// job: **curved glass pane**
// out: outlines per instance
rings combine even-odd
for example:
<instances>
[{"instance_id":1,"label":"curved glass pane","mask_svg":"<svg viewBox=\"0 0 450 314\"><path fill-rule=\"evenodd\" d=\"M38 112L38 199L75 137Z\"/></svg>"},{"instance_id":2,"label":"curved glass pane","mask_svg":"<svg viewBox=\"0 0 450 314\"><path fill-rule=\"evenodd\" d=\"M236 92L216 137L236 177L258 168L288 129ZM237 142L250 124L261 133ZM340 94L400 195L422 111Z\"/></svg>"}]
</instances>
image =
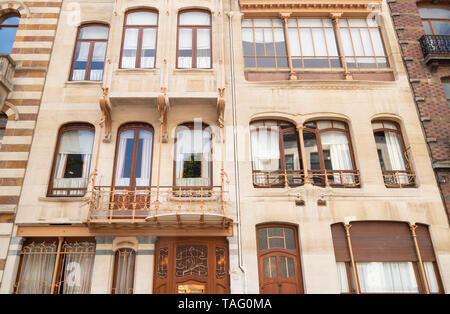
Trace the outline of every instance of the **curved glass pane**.
<instances>
[{"instance_id":1,"label":"curved glass pane","mask_svg":"<svg viewBox=\"0 0 450 314\"><path fill-rule=\"evenodd\" d=\"M97 26L86 26L81 28L80 31L79 35L79 39L91 39L96 40L94 39L101 40L108 39L109 29L109 27L96 25Z\"/></svg>"},{"instance_id":2,"label":"curved glass pane","mask_svg":"<svg viewBox=\"0 0 450 314\"><path fill-rule=\"evenodd\" d=\"M211 25L210 14L206 12L196 11L192 11L188 12L180 13L179 20L179 25L191 25L189 26L196 25Z\"/></svg>"},{"instance_id":3,"label":"curved glass pane","mask_svg":"<svg viewBox=\"0 0 450 314\"><path fill-rule=\"evenodd\" d=\"M154 12L134 12L127 14L126 26L127 25L143 25L152 26L157 25L158 21L158 14Z\"/></svg>"},{"instance_id":4,"label":"curved glass pane","mask_svg":"<svg viewBox=\"0 0 450 314\"><path fill-rule=\"evenodd\" d=\"M258 249L260 250L280 248L283 249L296 250L295 238L294 234L294 230L290 228L278 227L269 227L267 228L262 228L258 229L257 238L258 236Z\"/></svg>"}]
</instances>

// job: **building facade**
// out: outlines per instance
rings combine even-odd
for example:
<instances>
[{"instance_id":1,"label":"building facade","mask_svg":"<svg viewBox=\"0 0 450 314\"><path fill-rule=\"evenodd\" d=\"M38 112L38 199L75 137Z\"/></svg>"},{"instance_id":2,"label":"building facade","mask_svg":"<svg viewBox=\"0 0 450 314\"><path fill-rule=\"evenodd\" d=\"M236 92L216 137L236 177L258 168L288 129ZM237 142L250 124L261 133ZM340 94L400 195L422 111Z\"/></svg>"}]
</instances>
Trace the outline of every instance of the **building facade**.
<instances>
[{"instance_id":1,"label":"building facade","mask_svg":"<svg viewBox=\"0 0 450 314\"><path fill-rule=\"evenodd\" d=\"M409 81L387 2L359 0L337 1L176 0L76 0L59 2L53 44L44 77L22 189L2 243L4 262L0 293L446 293L450 284L450 229ZM11 64L20 62L15 57L18 35L8 59ZM15 11L19 31L26 22L21 13ZM15 96L21 81L13 81ZM4 134L12 125L9 117Z\"/></svg>"}]
</instances>

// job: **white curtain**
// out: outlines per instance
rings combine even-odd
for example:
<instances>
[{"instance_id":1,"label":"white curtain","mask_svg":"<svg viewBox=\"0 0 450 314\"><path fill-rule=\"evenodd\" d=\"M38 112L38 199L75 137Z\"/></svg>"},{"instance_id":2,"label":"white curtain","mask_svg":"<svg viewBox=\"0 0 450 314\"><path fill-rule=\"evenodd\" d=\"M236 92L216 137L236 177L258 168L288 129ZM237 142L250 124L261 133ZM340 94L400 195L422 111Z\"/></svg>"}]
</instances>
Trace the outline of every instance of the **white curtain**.
<instances>
[{"instance_id":1,"label":"white curtain","mask_svg":"<svg viewBox=\"0 0 450 314\"><path fill-rule=\"evenodd\" d=\"M77 81L86 79L85 78L85 74L89 53L90 47L90 43L86 42L81 42L78 47L77 50L77 56L76 58L72 76L72 80ZM80 69L80 65L76 63L79 62L85 66L81 68Z\"/></svg>"},{"instance_id":2,"label":"white curtain","mask_svg":"<svg viewBox=\"0 0 450 314\"><path fill-rule=\"evenodd\" d=\"M347 137L345 133L337 131L332 131L328 132L323 132L321 135L321 140L323 149L329 146L332 166L332 170L353 170L352 160L348 143ZM342 181L340 174L334 174L334 182L340 184L352 184L356 182L352 174L342 174Z\"/></svg>"},{"instance_id":3,"label":"white curtain","mask_svg":"<svg viewBox=\"0 0 450 314\"><path fill-rule=\"evenodd\" d=\"M190 12L181 13L180 15L179 22L180 25L211 25L210 14L206 12L193 11L190 11Z\"/></svg>"},{"instance_id":4,"label":"white curtain","mask_svg":"<svg viewBox=\"0 0 450 314\"><path fill-rule=\"evenodd\" d=\"M130 186L130 177L124 177L125 159L127 153L126 149L127 149L127 141L130 139L134 139L134 130L128 130L121 132L119 142L117 156L116 167L115 186Z\"/></svg>"},{"instance_id":5,"label":"white curtain","mask_svg":"<svg viewBox=\"0 0 450 314\"><path fill-rule=\"evenodd\" d=\"M192 66L192 29L186 28L180 28L179 33L178 62L178 68L191 68ZM189 54L191 56L186 56Z\"/></svg>"},{"instance_id":6,"label":"white curtain","mask_svg":"<svg viewBox=\"0 0 450 314\"><path fill-rule=\"evenodd\" d=\"M152 138L153 140L152 132L144 130L140 130L139 135L139 140L142 141L142 155L140 156L141 162L141 173L136 173L136 186L149 186L150 184L151 163L152 149Z\"/></svg>"},{"instance_id":7,"label":"white curtain","mask_svg":"<svg viewBox=\"0 0 450 314\"><path fill-rule=\"evenodd\" d=\"M197 32L197 68L210 68L211 66L211 59L210 55L211 51L210 46L210 30L208 29L198 29Z\"/></svg>"},{"instance_id":8,"label":"white curtain","mask_svg":"<svg viewBox=\"0 0 450 314\"><path fill-rule=\"evenodd\" d=\"M432 293L439 293L439 287L436 275L433 264L433 262L425 262L423 263L428 282L430 291Z\"/></svg>"},{"instance_id":9,"label":"white curtain","mask_svg":"<svg viewBox=\"0 0 450 314\"><path fill-rule=\"evenodd\" d=\"M138 40L138 36L139 30L137 29L126 29L125 33L124 44L122 55L122 62L121 67L124 68L135 68Z\"/></svg>"},{"instance_id":10,"label":"white curtain","mask_svg":"<svg viewBox=\"0 0 450 314\"><path fill-rule=\"evenodd\" d=\"M155 60L154 55L156 47L156 29L144 29L143 32L142 50L141 59L141 68L154 68L154 64Z\"/></svg>"},{"instance_id":11,"label":"white curtain","mask_svg":"<svg viewBox=\"0 0 450 314\"><path fill-rule=\"evenodd\" d=\"M65 245L64 256L65 260L63 272L64 275L63 294L88 294L90 291L91 281L94 258L95 254L91 243L66 243Z\"/></svg>"},{"instance_id":12,"label":"white curtain","mask_svg":"<svg viewBox=\"0 0 450 314\"><path fill-rule=\"evenodd\" d=\"M99 42L95 43L92 60L91 71L90 76L90 80L98 81L102 80L103 70L105 58L106 50L106 46L107 46L105 42Z\"/></svg>"},{"instance_id":13,"label":"white curtain","mask_svg":"<svg viewBox=\"0 0 450 314\"><path fill-rule=\"evenodd\" d=\"M342 293L346 293L350 292L349 289L347 272L345 263L343 262L337 262L337 265L338 275Z\"/></svg>"},{"instance_id":14,"label":"white curtain","mask_svg":"<svg viewBox=\"0 0 450 314\"><path fill-rule=\"evenodd\" d=\"M358 276L360 284L361 292L366 293L418 293L418 288L414 270L411 262L370 262L368 263L357 263Z\"/></svg>"},{"instance_id":15,"label":"white curtain","mask_svg":"<svg viewBox=\"0 0 450 314\"><path fill-rule=\"evenodd\" d=\"M83 130L73 130L64 132L61 136L54 177L53 182L53 188L86 188L87 186L90 169L92 150L94 135L91 131ZM82 176L78 178L64 178L67 159L72 155L82 155L83 163ZM83 195L86 193L82 190L75 190L68 192L63 190L61 191L53 191L52 195Z\"/></svg>"},{"instance_id":16,"label":"white curtain","mask_svg":"<svg viewBox=\"0 0 450 314\"><path fill-rule=\"evenodd\" d=\"M210 177L211 146L211 134L207 131L196 129L185 129L177 132L176 163L176 186L208 186L211 184ZM184 178L182 177L184 162L191 160L191 155L194 155L194 161L201 161L201 169L202 174L200 178Z\"/></svg>"},{"instance_id":17,"label":"white curtain","mask_svg":"<svg viewBox=\"0 0 450 314\"><path fill-rule=\"evenodd\" d=\"M405 171L406 167L405 161L403 156L402 145L399 137L397 133L393 132L384 132L385 134L387 148L389 156L389 160L391 165L392 170ZM407 176L398 176L400 177L395 177L396 183L407 184L409 181Z\"/></svg>"},{"instance_id":18,"label":"white curtain","mask_svg":"<svg viewBox=\"0 0 450 314\"><path fill-rule=\"evenodd\" d=\"M260 127L251 131L251 143L253 159L253 164L254 170L265 171L274 171L279 170L280 151L279 146L279 130L278 126L274 126L270 127Z\"/></svg>"}]
</instances>

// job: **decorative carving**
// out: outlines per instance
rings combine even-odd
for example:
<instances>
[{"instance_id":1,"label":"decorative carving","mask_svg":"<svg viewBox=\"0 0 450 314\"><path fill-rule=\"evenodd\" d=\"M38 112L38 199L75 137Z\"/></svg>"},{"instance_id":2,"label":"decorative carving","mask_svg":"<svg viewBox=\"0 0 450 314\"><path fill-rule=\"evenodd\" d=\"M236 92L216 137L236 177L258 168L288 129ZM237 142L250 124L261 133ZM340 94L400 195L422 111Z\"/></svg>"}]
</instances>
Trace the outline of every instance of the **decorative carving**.
<instances>
[{"instance_id":1,"label":"decorative carving","mask_svg":"<svg viewBox=\"0 0 450 314\"><path fill-rule=\"evenodd\" d=\"M158 254L158 269L157 274L159 279L165 279L167 278L168 270L168 247L163 247L165 248L160 248Z\"/></svg>"},{"instance_id":2,"label":"decorative carving","mask_svg":"<svg viewBox=\"0 0 450 314\"><path fill-rule=\"evenodd\" d=\"M112 124L111 111L111 107L108 101L108 93L109 89L107 88L103 88L103 96L99 101L100 108L102 113L102 123L104 123L105 130L105 134L102 142L109 143L111 140L112 135L111 130Z\"/></svg>"},{"instance_id":3,"label":"decorative carving","mask_svg":"<svg viewBox=\"0 0 450 314\"><path fill-rule=\"evenodd\" d=\"M166 93L167 88L163 87L161 88L161 92L158 96L158 104L157 102L158 110L160 115L160 119L162 136L162 140L163 144L168 142L167 123L167 113L169 105L169 100Z\"/></svg>"},{"instance_id":4,"label":"decorative carving","mask_svg":"<svg viewBox=\"0 0 450 314\"><path fill-rule=\"evenodd\" d=\"M219 88L219 94L217 106L218 124L220 128L223 128L224 126L224 119L225 101L224 96L225 88Z\"/></svg>"},{"instance_id":5,"label":"decorative carving","mask_svg":"<svg viewBox=\"0 0 450 314\"><path fill-rule=\"evenodd\" d=\"M177 247L176 252L176 277L181 277L190 275L194 275L202 277L208 277L208 265L207 246L203 245L188 245L186 246L181 246Z\"/></svg>"},{"instance_id":6,"label":"decorative carving","mask_svg":"<svg viewBox=\"0 0 450 314\"><path fill-rule=\"evenodd\" d=\"M216 277L217 279L221 279L225 278L226 274L225 259L225 250L224 248L216 247L215 251L216 257Z\"/></svg>"}]
</instances>

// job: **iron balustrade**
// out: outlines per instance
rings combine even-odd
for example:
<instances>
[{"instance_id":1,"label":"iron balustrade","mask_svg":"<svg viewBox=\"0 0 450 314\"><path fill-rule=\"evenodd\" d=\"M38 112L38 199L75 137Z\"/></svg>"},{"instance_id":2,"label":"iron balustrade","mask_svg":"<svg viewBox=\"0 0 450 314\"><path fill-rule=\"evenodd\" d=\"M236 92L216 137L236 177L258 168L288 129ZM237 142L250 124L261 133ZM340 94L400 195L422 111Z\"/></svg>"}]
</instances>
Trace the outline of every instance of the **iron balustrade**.
<instances>
[{"instance_id":1,"label":"iron balustrade","mask_svg":"<svg viewBox=\"0 0 450 314\"><path fill-rule=\"evenodd\" d=\"M415 185L415 175L413 171L407 170L384 170L383 173L384 182L386 187L396 187L400 188L405 187L414 187Z\"/></svg>"},{"instance_id":2,"label":"iron balustrade","mask_svg":"<svg viewBox=\"0 0 450 314\"><path fill-rule=\"evenodd\" d=\"M450 57L450 35L424 35L419 40L422 50L423 54L425 58L432 56L436 56L437 57L441 56Z\"/></svg>"}]
</instances>

